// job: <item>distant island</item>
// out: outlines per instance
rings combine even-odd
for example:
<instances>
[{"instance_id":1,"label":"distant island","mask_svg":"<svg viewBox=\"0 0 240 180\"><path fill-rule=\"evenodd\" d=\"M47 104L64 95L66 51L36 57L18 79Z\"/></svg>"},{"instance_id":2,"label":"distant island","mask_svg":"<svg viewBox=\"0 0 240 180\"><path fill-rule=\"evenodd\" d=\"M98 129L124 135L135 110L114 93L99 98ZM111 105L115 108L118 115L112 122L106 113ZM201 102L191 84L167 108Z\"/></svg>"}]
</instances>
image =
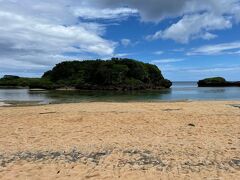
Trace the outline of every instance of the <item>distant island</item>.
<instances>
[{"instance_id":1,"label":"distant island","mask_svg":"<svg viewBox=\"0 0 240 180\"><path fill-rule=\"evenodd\" d=\"M64 88L68 89L95 90L141 90L154 89L171 88L172 82L164 78L161 72L157 66L151 64L145 63L131 59L125 59L113 58L110 60L96 60L74 61L67 61L57 64L52 70L45 72L41 78L25 78L12 75L6 75L0 79L0 86L7 87L24 87L44 89L59 89Z\"/></svg>"},{"instance_id":2,"label":"distant island","mask_svg":"<svg viewBox=\"0 0 240 180\"><path fill-rule=\"evenodd\" d=\"M235 86L240 87L240 81L232 82L228 81L225 79L221 77L211 77L213 78L208 78L198 81L198 86L201 87L228 87Z\"/></svg>"}]
</instances>

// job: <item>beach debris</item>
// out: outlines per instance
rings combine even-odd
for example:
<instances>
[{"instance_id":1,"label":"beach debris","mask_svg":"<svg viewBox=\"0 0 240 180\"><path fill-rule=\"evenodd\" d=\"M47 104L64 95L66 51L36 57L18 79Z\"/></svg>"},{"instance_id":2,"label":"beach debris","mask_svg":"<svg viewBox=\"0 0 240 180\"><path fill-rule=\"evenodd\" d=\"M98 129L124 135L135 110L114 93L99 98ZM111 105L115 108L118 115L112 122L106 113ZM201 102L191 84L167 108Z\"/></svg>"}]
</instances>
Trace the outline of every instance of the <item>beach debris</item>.
<instances>
[{"instance_id":1,"label":"beach debris","mask_svg":"<svg viewBox=\"0 0 240 180\"><path fill-rule=\"evenodd\" d=\"M231 104L229 105L236 108L240 108L240 104Z\"/></svg>"},{"instance_id":2,"label":"beach debris","mask_svg":"<svg viewBox=\"0 0 240 180\"><path fill-rule=\"evenodd\" d=\"M26 152L20 152L10 155L0 155L0 167L5 167L9 164L14 163L18 161L37 162L53 160L54 161L63 161L67 163L84 163L82 164L90 163L94 163L95 165L99 165L100 161L104 159L106 157L112 154L114 152L111 150L107 150L98 152L84 153L81 152L76 149L72 150L68 152L64 151L52 151ZM118 152L123 155L124 158L119 161L118 163L118 167L123 167L127 165L130 165L136 168L137 167L140 169L146 169L151 167L155 167L159 169L161 169L166 166L159 158L153 155L150 151L146 150L142 151L138 150L127 150L123 151L119 150ZM57 173L60 173L60 169L59 172Z\"/></svg>"},{"instance_id":3,"label":"beach debris","mask_svg":"<svg viewBox=\"0 0 240 180\"><path fill-rule=\"evenodd\" d=\"M41 114L53 114L58 112L44 112L42 113L38 113Z\"/></svg>"},{"instance_id":4,"label":"beach debris","mask_svg":"<svg viewBox=\"0 0 240 180\"><path fill-rule=\"evenodd\" d=\"M99 173L95 173L95 174L86 175L85 178L88 179L93 178L101 175Z\"/></svg>"},{"instance_id":5,"label":"beach debris","mask_svg":"<svg viewBox=\"0 0 240 180\"><path fill-rule=\"evenodd\" d=\"M96 166L101 166L102 163L108 163L108 156L111 160L111 156L115 157L118 155L117 161L113 168L129 168L135 170L147 170L153 168L159 171L171 171L176 167L168 160L162 160L159 154L156 154L148 150L136 150L138 149L128 150L115 149L113 150L105 150L97 152L91 152L87 153L81 152L76 149L68 151L50 151L28 152L21 152L13 154L0 154L0 167L6 167L10 164L16 163L20 161L25 161L26 163L41 162L50 162L54 161L57 162L62 162L72 164L72 163L89 164ZM182 171L187 172L191 171L194 172L198 172L204 169L209 168L215 168L228 171L231 167L237 170L240 168L240 158L234 158L229 161L220 161L205 159L193 160L189 160L176 164ZM57 169L56 173L60 174L62 170ZM74 166L71 167L74 168Z\"/></svg>"},{"instance_id":6,"label":"beach debris","mask_svg":"<svg viewBox=\"0 0 240 180\"><path fill-rule=\"evenodd\" d=\"M240 168L240 159L232 159L229 163L232 167L236 167Z\"/></svg>"},{"instance_id":7,"label":"beach debris","mask_svg":"<svg viewBox=\"0 0 240 180\"><path fill-rule=\"evenodd\" d=\"M81 152L76 149L72 150L68 152L64 151L52 151L26 152L19 152L11 155L5 156L7 155L0 155L0 166L4 167L13 162L19 161L22 160L29 162L42 161L53 160L58 161L60 160L64 161L68 163L77 162L86 162L86 161L94 163L97 165L102 158L107 155L111 154L111 151L93 152L86 154Z\"/></svg>"},{"instance_id":8,"label":"beach debris","mask_svg":"<svg viewBox=\"0 0 240 180\"><path fill-rule=\"evenodd\" d=\"M121 160L118 165L119 167L123 167L127 165L130 165L136 168L137 167L141 169L147 169L150 167L157 167L159 170L166 166L159 158L153 155L150 151L146 150L142 151L138 150L125 150L127 151L123 151L123 154L131 158L123 159Z\"/></svg>"},{"instance_id":9,"label":"beach debris","mask_svg":"<svg viewBox=\"0 0 240 180\"><path fill-rule=\"evenodd\" d=\"M195 127L195 124L191 123L189 123L188 126Z\"/></svg>"},{"instance_id":10,"label":"beach debris","mask_svg":"<svg viewBox=\"0 0 240 180\"><path fill-rule=\"evenodd\" d=\"M164 109L161 111L178 111L183 109Z\"/></svg>"}]
</instances>

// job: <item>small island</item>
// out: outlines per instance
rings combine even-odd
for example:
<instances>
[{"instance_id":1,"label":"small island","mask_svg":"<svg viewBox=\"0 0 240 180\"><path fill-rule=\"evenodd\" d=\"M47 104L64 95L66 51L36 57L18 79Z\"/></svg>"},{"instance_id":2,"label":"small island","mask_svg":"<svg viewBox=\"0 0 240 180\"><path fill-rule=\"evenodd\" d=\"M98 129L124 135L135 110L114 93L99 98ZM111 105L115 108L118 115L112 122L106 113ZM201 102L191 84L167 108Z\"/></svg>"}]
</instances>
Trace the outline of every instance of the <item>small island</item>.
<instances>
[{"instance_id":1,"label":"small island","mask_svg":"<svg viewBox=\"0 0 240 180\"><path fill-rule=\"evenodd\" d=\"M231 87L237 86L235 87L240 87L240 83L239 81L235 82L231 82L226 80L225 78L219 77L211 77L213 78L208 78L198 81L198 87L229 87L233 86Z\"/></svg>"},{"instance_id":2,"label":"small island","mask_svg":"<svg viewBox=\"0 0 240 180\"><path fill-rule=\"evenodd\" d=\"M113 58L110 60L96 60L74 61L66 61L58 64L51 70L45 72L41 78L25 78L16 76L8 75L4 76L0 81L0 86L7 87L24 87L44 89L69 89L92 90L141 90L154 89L171 88L172 82L164 78L161 72L157 66L151 64L145 63L131 59L125 59Z\"/></svg>"}]
</instances>

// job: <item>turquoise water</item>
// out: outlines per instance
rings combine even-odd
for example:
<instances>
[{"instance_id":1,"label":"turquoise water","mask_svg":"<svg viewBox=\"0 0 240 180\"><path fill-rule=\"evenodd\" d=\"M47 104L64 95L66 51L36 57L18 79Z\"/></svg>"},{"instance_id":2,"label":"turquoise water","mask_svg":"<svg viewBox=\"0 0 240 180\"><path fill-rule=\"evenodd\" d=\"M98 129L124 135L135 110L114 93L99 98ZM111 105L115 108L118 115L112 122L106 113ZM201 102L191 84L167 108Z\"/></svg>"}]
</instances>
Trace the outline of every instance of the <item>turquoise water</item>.
<instances>
[{"instance_id":1,"label":"turquoise water","mask_svg":"<svg viewBox=\"0 0 240 180\"><path fill-rule=\"evenodd\" d=\"M140 101L171 101L194 100L240 100L240 87L228 87L210 88L206 87L202 88L198 88L196 82L174 82L171 89L158 90L152 91L145 91L123 92L99 91L30 91L27 89L0 89L0 102L17 103L31 102L38 103L48 104L49 103L58 103L81 102L117 102Z\"/></svg>"}]
</instances>

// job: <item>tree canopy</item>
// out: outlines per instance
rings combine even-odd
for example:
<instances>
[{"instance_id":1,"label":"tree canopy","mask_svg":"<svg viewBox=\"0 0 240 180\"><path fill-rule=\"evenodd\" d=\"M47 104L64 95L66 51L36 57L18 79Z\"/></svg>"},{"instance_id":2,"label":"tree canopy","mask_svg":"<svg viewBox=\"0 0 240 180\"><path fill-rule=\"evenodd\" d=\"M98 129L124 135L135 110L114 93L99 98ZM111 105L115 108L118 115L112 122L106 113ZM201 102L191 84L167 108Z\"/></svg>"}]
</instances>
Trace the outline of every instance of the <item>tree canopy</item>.
<instances>
[{"instance_id":1,"label":"tree canopy","mask_svg":"<svg viewBox=\"0 0 240 180\"><path fill-rule=\"evenodd\" d=\"M77 89L100 90L128 90L151 89L168 88L173 84L168 80L164 79L161 72L157 66L151 64L145 63L131 59L123 59L113 58L110 60L98 60L72 61L68 61L62 62L58 64L51 70L45 72L41 78L23 78L15 76L9 75L4 76L0 81L0 86L27 86L31 88L56 89L63 87L72 87Z\"/></svg>"},{"instance_id":2,"label":"tree canopy","mask_svg":"<svg viewBox=\"0 0 240 180\"><path fill-rule=\"evenodd\" d=\"M201 80L198 81L198 86L201 87L220 87L235 86L240 86L240 82L232 82L228 81L225 79L221 77L211 77L213 78L208 78Z\"/></svg>"},{"instance_id":3,"label":"tree canopy","mask_svg":"<svg viewBox=\"0 0 240 180\"><path fill-rule=\"evenodd\" d=\"M106 61L100 60L72 61L68 61L57 64L52 70L48 71L44 74L42 78L48 79L53 82L60 85L68 86L72 86L76 87L80 89L88 89L92 87L94 89L131 89L164 88L169 88L171 85L171 81L165 80L157 66L145 63L130 59L122 59L114 58Z\"/></svg>"}]
</instances>

